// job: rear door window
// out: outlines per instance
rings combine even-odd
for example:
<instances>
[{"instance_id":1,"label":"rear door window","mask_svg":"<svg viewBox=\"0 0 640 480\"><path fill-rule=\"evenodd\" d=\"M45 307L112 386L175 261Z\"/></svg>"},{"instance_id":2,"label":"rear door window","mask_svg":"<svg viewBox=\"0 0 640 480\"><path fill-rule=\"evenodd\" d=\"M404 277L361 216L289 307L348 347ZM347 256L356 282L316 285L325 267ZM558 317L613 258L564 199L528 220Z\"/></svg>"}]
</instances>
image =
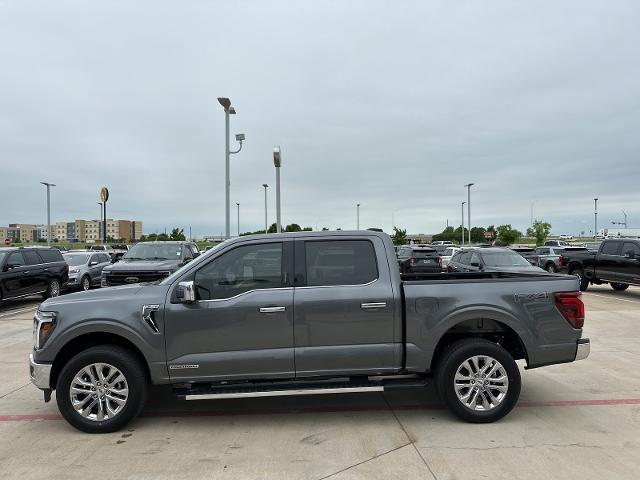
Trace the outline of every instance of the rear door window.
<instances>
[{"instance_id":1,"label":"rear door window","mask_svg":"<svg viewBox=\"0 0 640 480\"><path fill-rule=\"evenodd\" d=\"M27 265L35 265L42 264L43 262L39 255L34 251L26 250L23 253L23 255L24 259Z\"/></svg>"},{"instance_id":2,"label":"rear door window","mask_svg":"<svg viewBox=\"0 0 640 480\"><path fill-rule=\"evenodd\" d=\"M612 241L608 242L605 242L602 247L601 253L605 255L620 255L621 248L622 246L622 242Z\"/></svg>"},{"instance_id":3,"label":"rear door window","mask_svg":"<svg viewBox=\"0 0 640 480\"><path fill-rule=\"evenodd\" d=\"M631 242L625 242L623 245L622 254L626 256L628 252L633 252L634 256L639 259L640 255L640 247L638 244Z\"/></svg>"},{"instance_id":4,"label":"rear door window","mask_svg":"<svg viewBox=\"0 0 640 480\"><path fill-rule=\"evenodd\" d=\"M308 286L355 285L366 284L378 278L377 262L373 245L369 240L340 240L336 241L305 241L305 261Z\"/></svg>"},{"instance_id":5,"label":"rear door window","mask_svg":"<svg viewBox=\"0 0 640 480\"><path fill-rule=\"evenodd\" d=\"M458 258L457 262L461 263L462 264L469 264L469 260L471 256L471 253L469 252L463 252Z\"/></svg>"}]
</instances>

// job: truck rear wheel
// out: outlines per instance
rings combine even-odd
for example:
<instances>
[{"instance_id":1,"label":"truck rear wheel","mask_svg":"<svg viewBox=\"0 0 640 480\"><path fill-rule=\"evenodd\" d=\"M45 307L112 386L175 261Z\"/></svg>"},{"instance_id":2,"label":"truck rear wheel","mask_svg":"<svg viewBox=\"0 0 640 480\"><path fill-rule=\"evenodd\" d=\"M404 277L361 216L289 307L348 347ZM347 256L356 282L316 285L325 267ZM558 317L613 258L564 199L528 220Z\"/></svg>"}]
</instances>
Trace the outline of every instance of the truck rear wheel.
<instances>
[{"instance_id":1,"label":"truck rear wheel","mask_svg":"<svg viewBox=\"0 0 640 480\"><path fill-rule=\"evenodd\" d=\"M520 372L514 359L503 347L493 342L479 338L469 338L454 343L443 353L436 371L436 382L439 394L451 412L467 422L484 423L497 421L511 411L519 398L521 385Z\"/></svg>"},{"instance_id":2,"label":"truck rear wheel","mask_svg":"<svg viewBox=\"0 0 640 480\"><path fill-rule=\"evenodd\" d=\"M626 290L629 286L628 284L620 283L611 283L611 287L616 291L622 291Z\"/></svg>"},{"instance_id":3,"label":"truck rear wheel","mask_svg":"<svg viewBox=\"0 0 640 480\"><path fill-rule=\"evenodd\" d=\"M103 345L90 348L77 354L64 366L58 378L56 388L56 399L61 415L75 428L88 433L106 433L119 430L140 413L146 400L147 378L143 367L138 359L127 349L114 345Z\"/></svg>"}]
</instances>

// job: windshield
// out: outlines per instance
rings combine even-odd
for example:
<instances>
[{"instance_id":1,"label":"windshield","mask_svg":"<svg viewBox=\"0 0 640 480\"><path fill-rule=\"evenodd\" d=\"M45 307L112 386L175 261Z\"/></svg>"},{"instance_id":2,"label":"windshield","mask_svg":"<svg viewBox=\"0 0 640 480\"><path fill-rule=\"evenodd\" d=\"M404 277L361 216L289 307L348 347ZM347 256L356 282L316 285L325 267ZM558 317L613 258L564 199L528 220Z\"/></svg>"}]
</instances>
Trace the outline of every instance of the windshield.
<instances>
[{"instance_id":1,"label":"windshield","mask_svg":"<svg viewBox=\"0 0 640 480\"><path fill-rule=\"evenodd\" d=\"M164 285L172 283L175 279L183 274L185 270L193 266L192 262L186 264L177 270L172 274L161 281L159 285ZM212 247L204 253L197 258L198 263L201 263L201 259L209 256L221 246L225 244L225 242L222 242Z\"/></svg>"},{"instance_id":2,"label":"windshield","mask_svg":"<svg viewBox=\"0 0 640 480\"><path fill-rule=\"evenodd\" d=\"M64 256L64 258L65 262L70 266L78 266L86 264L90 255L86 254L68 254Z\"/></svg>"},{"instance_id":3,"label":"windshield","mask_svg":"<svg viewBox=\"0 0 640 480\"><path fill-rule=\"evenodd\" d=\"M444 256L452 256L454 254L455 250L452 248L447 248L444 252Z\"/></svg>"},{"instance_id":4,"label":"windshield","mask_svg":"<svg viewBox=\"0 0 640 480\"><path fill-rule=\"evenodd\" d=\"M426 250L414 250L412 253L413 258L418 259L426 258L428 257L432 257L436 255L436 251L434 250L428 250L424 249Z\"/></svg>"},{"instance_id":5,"label":"windshield","mask_svg":"<svg viewBox=\"0 0 640 480\"><path fill-rule=\"evenodd\" d=\"M524 266L531 266L529 262L519 254L511 252L484 252L482 255L484 262L487 266L494 267L501 267Z\"/></svg>"},{"instance_id":6,"label":"windshield","mask_svg":"<svg viewBox=\"0 0 640 480\"><path fill-rule=\"evenodd\" d=\"M170 244L160 243L156 244L152 243L141 243L132 247L123 257L124 259L133 260L180 260L182 248L180 244Z\"/></svg>"}]
</instances>

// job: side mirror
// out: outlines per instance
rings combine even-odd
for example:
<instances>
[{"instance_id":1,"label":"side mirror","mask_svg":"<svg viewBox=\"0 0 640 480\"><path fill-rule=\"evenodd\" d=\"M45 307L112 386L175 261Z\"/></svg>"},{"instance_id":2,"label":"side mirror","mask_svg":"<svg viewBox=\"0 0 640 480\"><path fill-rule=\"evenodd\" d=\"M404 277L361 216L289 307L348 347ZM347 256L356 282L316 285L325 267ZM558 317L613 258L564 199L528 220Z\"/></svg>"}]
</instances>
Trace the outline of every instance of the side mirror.
<instances>
[{"instance_id":1,"label":"side mirror","mask_svg":"<svg viewBox=\"0 0 640 480\"><path fill-rule=\"evenodd\" d=\"M625 257L631 259L635 259L636 257L635 252L632 250L628 250L630 251L625 252Z\"/></svg>"},{"instance_id":2,"label":"side mirror","mask_svg":"<svg viewBox=\"0 0 640 480\"><path fill-rule=\"evenodd\" d=\"M176 299L182 303L191 303L196 301L194 281L184 281L179 283L176 292Z\"/></svg>"},{"instance_id":3,"label":"side mirror","mask_svg":"<svg viewBox=\"0 0 640 480\"><path fill-rule=\"evenodd\" d=\"M476 262L472 262L471 261L470 266L478 268L480 267L480 263Z\"/></svg>"},{"instance_id":4,"label":"side mirror","mask_svg":"<svg viewBox=\"0 0 640 480\"><path fill-rule=\"evenodd\" d=\"M89 264L90 267L98 265L98 262L96 261L91 261Z\"/></svg>"}]
</instances>

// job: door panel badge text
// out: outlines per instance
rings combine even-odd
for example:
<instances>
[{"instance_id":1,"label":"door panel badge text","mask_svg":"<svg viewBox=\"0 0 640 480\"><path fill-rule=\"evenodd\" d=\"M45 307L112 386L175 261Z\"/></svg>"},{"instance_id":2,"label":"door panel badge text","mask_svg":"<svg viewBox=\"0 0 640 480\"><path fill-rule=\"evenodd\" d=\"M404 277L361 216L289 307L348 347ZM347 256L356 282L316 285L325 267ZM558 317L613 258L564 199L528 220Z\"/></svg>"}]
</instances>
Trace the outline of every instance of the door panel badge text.
<instances>
[{"instance_id":1,"label":"door panel badge text","mask_svg":"<svg viewBox=\"0 0 640 480\"><path fill-rule=\"evenodd\" d=\"M169 365L169 369L172 370L192 369L198 369L200 365L194 364L176 364L172 365Z\"/></svg>"}]
</instances>

